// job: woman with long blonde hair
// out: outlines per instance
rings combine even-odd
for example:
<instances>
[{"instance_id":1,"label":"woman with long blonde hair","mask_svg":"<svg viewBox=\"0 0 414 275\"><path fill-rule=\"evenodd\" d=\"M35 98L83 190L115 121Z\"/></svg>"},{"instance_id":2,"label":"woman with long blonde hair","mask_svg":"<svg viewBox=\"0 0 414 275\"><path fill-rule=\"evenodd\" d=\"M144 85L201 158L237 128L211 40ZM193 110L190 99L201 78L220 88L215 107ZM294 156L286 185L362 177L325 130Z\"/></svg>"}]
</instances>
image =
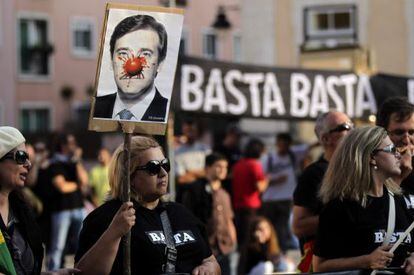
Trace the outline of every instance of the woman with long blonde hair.
<instances>
[{"instance_id":1,"label":"woman with long blonde hair","mask_svg":"<svg viewBox=\"0 0 414 275\"><path fill-rule=\"evenodd\" d=\"M401 173L400 166L400 156L383 127L365 127L353 130L345 137L331 159L320 190L320 196L325 206L320 216L318 232L315 247L315 254L313 260L314 271L327 271L357 269L380 269L388 266L399 267L403 264L408 252L414 250L411 234L404 242L405 245L399 247L394 253L389 253L390 245L383 245L387 230L390 199L390 195L394 198L396 211L395 228L391 237L391 244L396 242L398 238L411 223L413 219L408 210L398 185L393 182L391 178Z\"/></svg>"}]
</instances>

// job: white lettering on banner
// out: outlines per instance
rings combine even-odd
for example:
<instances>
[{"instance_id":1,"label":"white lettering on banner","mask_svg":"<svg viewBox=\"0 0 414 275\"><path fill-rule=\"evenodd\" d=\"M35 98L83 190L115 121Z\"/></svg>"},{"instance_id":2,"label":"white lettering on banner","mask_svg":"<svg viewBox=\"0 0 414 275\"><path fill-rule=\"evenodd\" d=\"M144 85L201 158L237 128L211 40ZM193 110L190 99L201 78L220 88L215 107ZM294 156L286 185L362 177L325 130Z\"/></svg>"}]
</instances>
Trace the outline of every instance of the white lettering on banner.
<instances>
[{"instance_id":1,"label":"white lettering on banner","mask_svg":"<svg viewBox=\"0 0 414 275\"><path fill-rule=\"evenodd\" d=\"M342 75L340 78L345 88L346 107L346 112L349 117L354 117L354 91L353 87L357 82L357 76L353 75L354 74L351 74L347 75Z\"/></svg>"},{"instance_id":2,"label":"white lettering on banner","mask_svg":"<svg viewBox=\"0 0 414 275\"><path fill-rule=\"evenodd\" d=\"M355 115L358 117L362 116L364 110L369 110L371 114L372 113L376 115L377 111L376 103L370 83L369 78L367 75L360 75L359 80L357 87L356 101L355 108ZM367 101L364 101L365 97L367 98Z\"/></svg>"},{"instance_id":3,"label":"white lettering on banner","mask_svg":"<svg viewBox=\"0 0 414 275\"><path fill-rule=\"evenodd\" d=\"M345 110L344 104L342 100L339 96L336 90L335 91L335 86L338 86L342 84L341 80L336 76L328 76L326 82L328 96L332 99L336 106L334 109L338 110L336 111L344 112Z\"/></svg>"},{"instance_id":4,"label":"white lettering on banner","mask_svg":"<svg viewBox=\"0 0 414 275\"><path fill-rule=\"evenodd\" d=\"M228 112L234 115L239 115L245 113L247 109L247 101L243 94L234 86L234 80L236 80L240 82L242 81L243 76L241 72L237 70L232 70L228 71L224 78L224 81L226 89L236 100L238 104L229 103L228 106Z\"/></svg>"},{"instance_id":5,"label":"white lettering on banner","mask_svg":"<svg viewBox=\"0 0 414 275\"><path fill-rule=\"evenodd\" d=\"M297 117L307 117L309 110L309 95L311 87L311 84L308 78L304 74L300 73L292 73L290 83L291 92L290 105L291 110L290 111L292 116ZM300 103L302 103L302 107L300 109Z\"/></svg>"},{"instance_id":6,"label":"white lettering on banner","mask_svg":"<svg viewBox=\"0 0 414 275\"><path fill-rule=\"evenodd\" d=\"M263 90L264 94L263 95L263 117L269 117L273 108L279 115L285 115L286 112L282 96L277 81L276 76L272 73L267 73L265 79Z\"/></svg>"},{"instance_id":7,"label":"white lettering on banner","mask_svg":"<svg viewBox=\"0 0 414 275\"><path fill-rule=\"evenodd\" d=\"M199 67L195 65L183 65L181 75L181 89L180 93L181 97L181 105L184 110L193 111L197 110L201 108L203 104L203 91L200 89L204 81L204 75L203 70ZM190 100L191 94L196 98L192 101ZM194 76L194 80L195 81L191 82L191 76Z\"/></svg>"},{"instance_id":8,"label":"white lettering on banner","mask_svg":"<svg viewBox=\"0 0 414 275\"><path fill-rule=\"evenodd\" d=\"M410 79L409 81L408 79L407 85L408 95L408 99L410 103L414 104L414 79Z\"/></svg>"},{"instance_id":9,"label":"white lettering on banner","mask_svg":"<svg viewBox=\"0 0 414 275\"><path fill-rule=\"evenodd\" d=\"M256 117L259 117L261 113L260 108L260 98L259 83L263 82L264 80L264 74L262 73L245 73L243 78L244 82L248 83L249 85L251 97L251 101L252 115Z\"/></svg>"},{"instance_id":10,"label":"white lettering on banner","mask_svg":"<svg viewBox=\"0 0 414 275\"><path fill-rule=\"evenodd\" d=\"M211 70L209 79L205 90L204 111L206 112L210 112L213 110L213 106L218 106L220 113L227 113L225 93L223 86L221 70L216 68Z\"/></svg>"},{"instance_id":11,"label":"white lettering on banner","mask_svg":"<svg viewBox=\"0 0 414 275\"><path fill-rule=\"evenodd\" d=\"M319 112L325 112L329 111L329 104L328 99L324 77L321 75L316 75L314 80L314 84L312 93L309 116L313 117L317 116Z\"/></svg>"},{"instance_id":12,"label":"white lettering on banner","mask_svg":"<svg viewBox=\"0 0 414 275\"><path fill-rule=\"evenodd\" d=\"M362 117L366 112L377 113L377 107L369 76L365 75L358 76L354 74L348 74L333 76L315 75L313 80L303 73L294 72L290 74L290 87L281 86L288 91L282 91L276 75L271 72L262 73L250 72L243 72L239 70L230 70L225 73L219 68L212 68L207 80L201 67L187 64L181 66L181 86L180 93L181 109L185 111L201 111L209 113L214 112L233 115L246 115L256 117L272 117L272 115L297 117L295 118L315 117L320 113L334 108L339 111L347 113L351 117ZM408 80L408 96L411 102L414 102L414 80ZM289 102L290 110L286 109L285 102Z\"/></svg>"},{"instance_id":13,"label":"white lettering on banner","mask_svg":"<svg viewBox=\"0 0 414 275\"><path fill-rule=\"evenodd\" d=\"M173 235L174 241L176 246L183 245L188 243L192 243L196 241L196 239L194 235L191 231L180 231ZM165 237L163 231L148 231L150 232L145 232L149 239L153 244L165 244Z\"/></svg>"}]
</instances>

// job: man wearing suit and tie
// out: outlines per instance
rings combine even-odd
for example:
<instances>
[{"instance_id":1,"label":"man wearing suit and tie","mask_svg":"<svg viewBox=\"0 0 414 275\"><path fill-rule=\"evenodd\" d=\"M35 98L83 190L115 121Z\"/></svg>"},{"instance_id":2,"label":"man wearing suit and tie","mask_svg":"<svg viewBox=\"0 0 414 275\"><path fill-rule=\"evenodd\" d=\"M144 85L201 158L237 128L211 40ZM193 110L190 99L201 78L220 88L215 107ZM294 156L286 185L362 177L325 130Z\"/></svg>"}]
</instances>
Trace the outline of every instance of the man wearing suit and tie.
<instances>
[{"instance_id":1,"label":"man wearing suit and tie","mask_svg":"<svg viewBox=\"0 0 414 275\"><path fill-rule=\"evenodd\" d=\"M156 21L152 16L146 15L135 15L123 19L115 28L110 40L110 49L115 81L118 89L117 93L96 97L94 109L94 118L103 118L117 120L146 121L165 122L168 99L163 97L154 85L154 80L158 73L166 56L167 48L167 34L164 26Z\"/></svg>"}]
</instances>

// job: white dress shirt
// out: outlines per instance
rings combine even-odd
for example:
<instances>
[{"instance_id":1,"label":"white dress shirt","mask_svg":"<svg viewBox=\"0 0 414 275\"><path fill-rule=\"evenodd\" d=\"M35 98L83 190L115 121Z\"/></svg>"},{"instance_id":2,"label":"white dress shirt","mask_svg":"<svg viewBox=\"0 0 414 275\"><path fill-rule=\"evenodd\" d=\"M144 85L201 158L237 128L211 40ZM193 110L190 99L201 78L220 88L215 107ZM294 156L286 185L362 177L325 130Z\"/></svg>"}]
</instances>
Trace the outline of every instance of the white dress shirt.
<instances>
[{"instance_id":1,"label":"white dress shirt","mask_svg":"<svg viewBox=\"0 0 414 275\"><path fill-rule=\"evenodd\" d=\"M119 93L117 93L115 102L113 110L112 118L117 120L121 120L119 114L122 110L126 109L130 111L133 115L133 117L128 121L141 121L143 116L151 103L153 100L155 96L156 90L154 85L151 90L149 92L145 94L143 98L138 101L133 105L129 107L123 101L120 97Z\"/></svg>"}]
</instances>

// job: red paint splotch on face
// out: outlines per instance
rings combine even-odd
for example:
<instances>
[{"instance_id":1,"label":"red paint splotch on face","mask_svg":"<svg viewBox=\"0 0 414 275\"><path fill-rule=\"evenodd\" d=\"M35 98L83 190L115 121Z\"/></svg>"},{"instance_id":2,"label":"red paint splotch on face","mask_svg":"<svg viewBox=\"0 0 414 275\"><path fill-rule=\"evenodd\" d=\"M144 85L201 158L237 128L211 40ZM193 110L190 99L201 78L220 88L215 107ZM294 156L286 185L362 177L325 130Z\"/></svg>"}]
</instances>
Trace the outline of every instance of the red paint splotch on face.
<instances>
[{"instance_id":1,"label":"red paint splotch on face","mask_svg":"<svg viewBox=\"0 0 414 275\"><path fill-rule=\"evenodd\" d=\"M120 57L119 59L124 62L122 66L123 66L123 74L120 79L130 79L135 77L138 79L144 79L143 69L144 71L144 69L149 67L146 58L144 57L139 56L139 54L136 58L133 53L129 58L122 58Z\"/></svg>"}]
</instances>

